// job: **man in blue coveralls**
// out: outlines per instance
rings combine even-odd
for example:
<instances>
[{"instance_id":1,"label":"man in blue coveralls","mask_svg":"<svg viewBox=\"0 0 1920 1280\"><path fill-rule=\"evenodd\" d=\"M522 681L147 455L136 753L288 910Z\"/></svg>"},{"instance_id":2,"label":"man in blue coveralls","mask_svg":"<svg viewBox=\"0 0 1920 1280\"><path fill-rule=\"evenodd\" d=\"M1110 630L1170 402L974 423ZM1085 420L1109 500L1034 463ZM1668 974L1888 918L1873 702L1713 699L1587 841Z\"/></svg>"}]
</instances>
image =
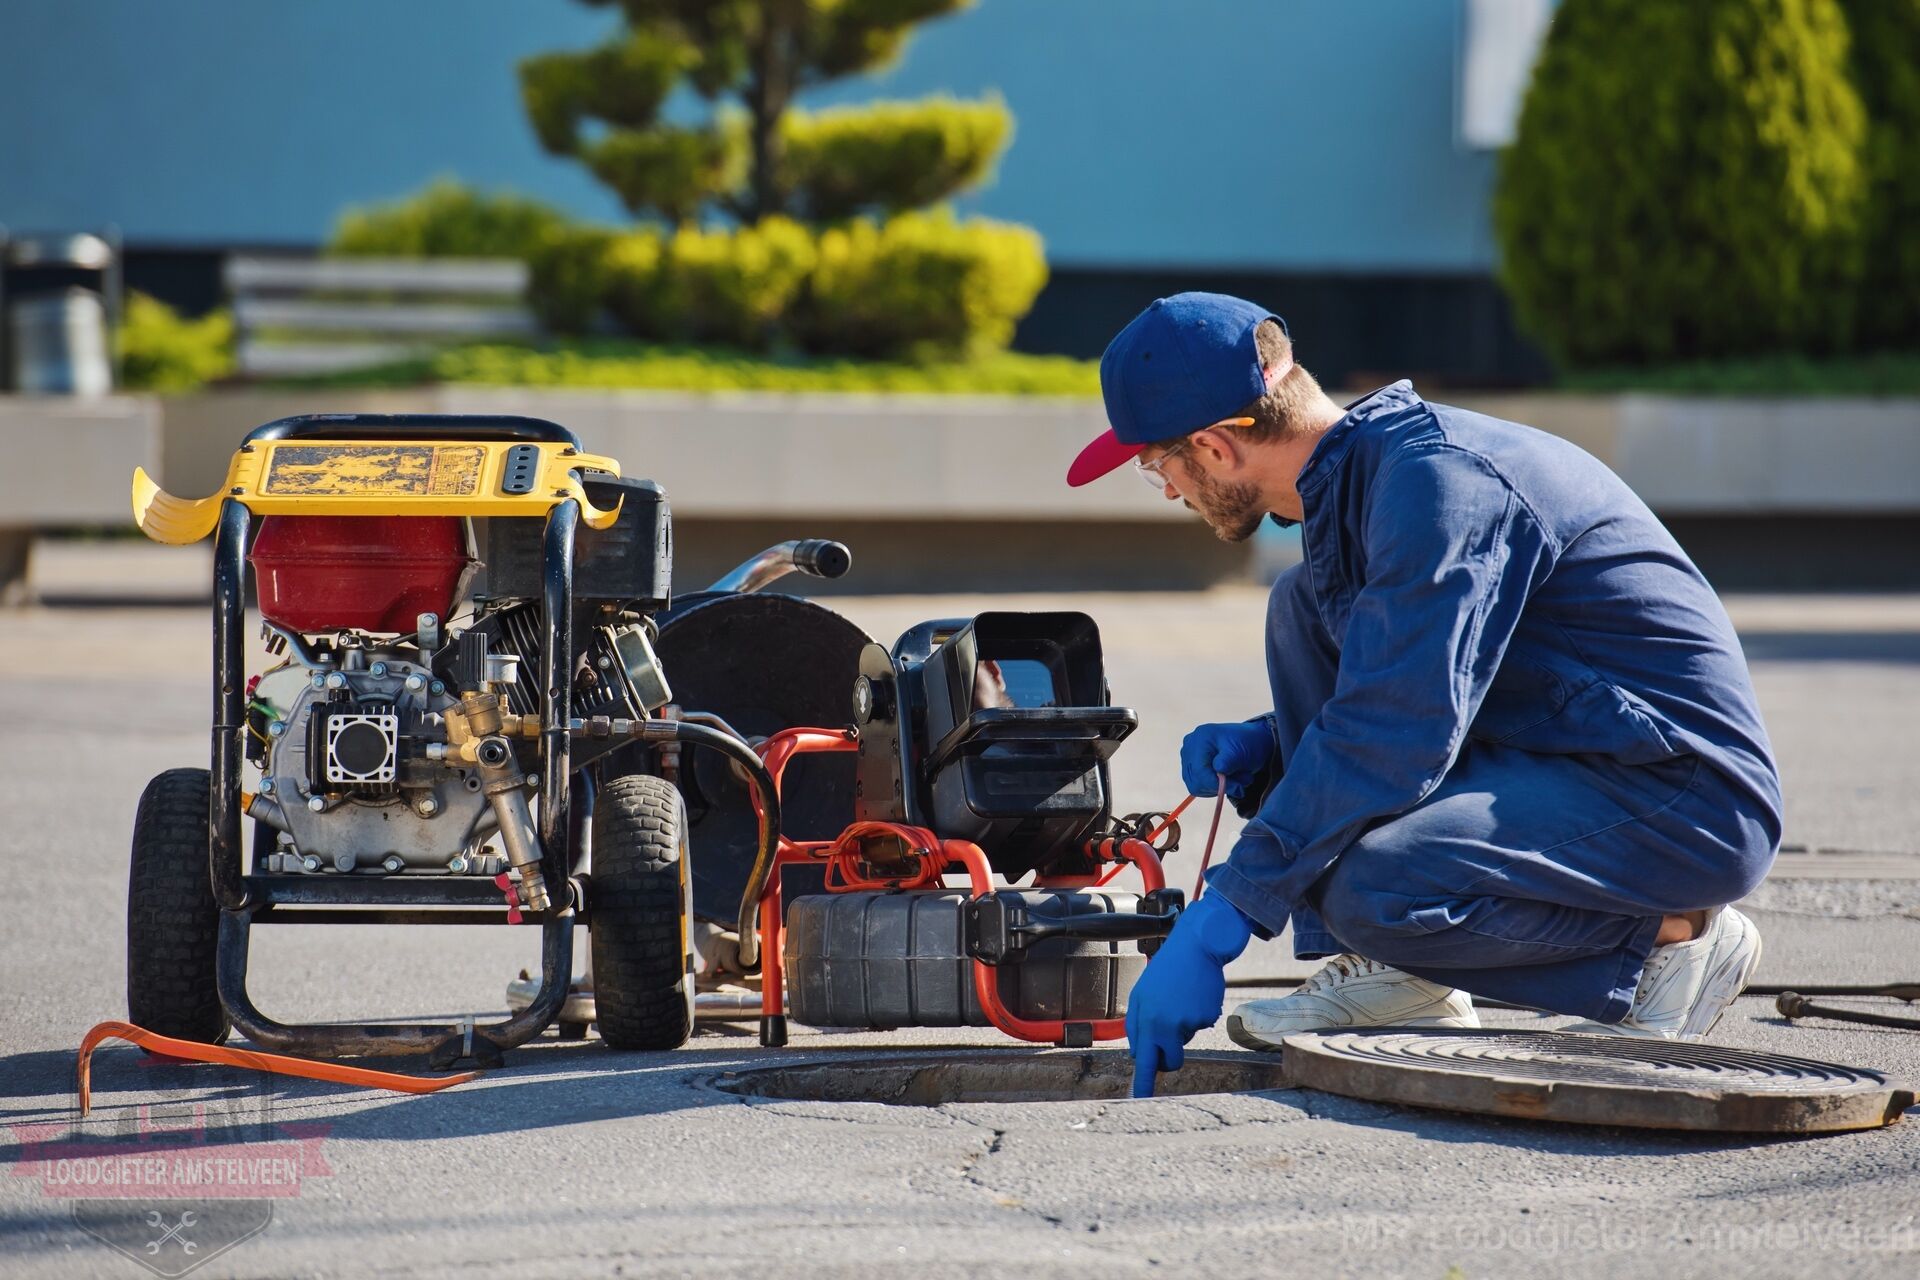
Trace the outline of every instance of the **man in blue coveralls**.
<instances>
[{"instance_id":1,"label":"man in blue coveralls","mask_svg":"<svg viewBox=\"0 0 1920 1280\"><path fill-rule=\"evenodd\" d=\"M1266 623L1272 711L1242 723L1202 725L1185 739L1180 764L1190 793L1213 796L1221 782L1247 823L1229 858L1213 870L1132 991L1126 1021L1140 1095L1183 1060L1185 1042L1222 1014L1225 966L1256 936L1270 939L1291 921L1297 956L1330 960L1289 997L1240 1004L1227 1025L1236 1043L1271 1050L1288 1034L1327 1027L1479 1025L1469 992L1586 1019L1572 1029L1680 1039L1703 1037L1746 983L1761 953L1755 925L1731 906L1767 873L1782 831L1779 781L1741 651L1726 613L1700 573L1640 500L1601 463L1572 445L1528 427L1425 401L1403 380L1340 408L1296 362L1284 323L1261 307L1222 295L1187 293L1157 301L1114 338L1100 364L1110 430L1083 450L1067 477L1076 486L1130 462L1169 499L1181 499L1227 541L1246 540L1265 518L1301 526L1304 560L1274 583Z\"/></svg>"}]
</instances>

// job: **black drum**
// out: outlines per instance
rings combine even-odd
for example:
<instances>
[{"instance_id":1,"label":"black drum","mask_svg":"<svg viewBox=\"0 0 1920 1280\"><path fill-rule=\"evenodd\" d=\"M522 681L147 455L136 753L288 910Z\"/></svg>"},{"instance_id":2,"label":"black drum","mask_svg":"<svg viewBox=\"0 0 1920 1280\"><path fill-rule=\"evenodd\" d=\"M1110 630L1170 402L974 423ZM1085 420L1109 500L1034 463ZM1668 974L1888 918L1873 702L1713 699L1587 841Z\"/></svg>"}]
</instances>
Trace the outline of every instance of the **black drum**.
<instances>
[{"instance_id":1,"label":"black drum","mask_svg":"<svg viewBox=\"0 0 1920 1280\"><path fill-rule=\"evenodd\" d=\"M794 727L840 728L852 723L851 698L862 649L873 641L863 630L831 610L792 595L719 593L685 596L662 618L657 654L677 705L685 711L716 714L750 739ZM679 782L689 816L693 897L696 917L733 926L755 853L755 822L748 790L718 752L687 747ZM781 798L783 830L793 840L833 839L852 822L856 763L853 753L796 757L786 771Z\"/></svg>"}]
</instances>

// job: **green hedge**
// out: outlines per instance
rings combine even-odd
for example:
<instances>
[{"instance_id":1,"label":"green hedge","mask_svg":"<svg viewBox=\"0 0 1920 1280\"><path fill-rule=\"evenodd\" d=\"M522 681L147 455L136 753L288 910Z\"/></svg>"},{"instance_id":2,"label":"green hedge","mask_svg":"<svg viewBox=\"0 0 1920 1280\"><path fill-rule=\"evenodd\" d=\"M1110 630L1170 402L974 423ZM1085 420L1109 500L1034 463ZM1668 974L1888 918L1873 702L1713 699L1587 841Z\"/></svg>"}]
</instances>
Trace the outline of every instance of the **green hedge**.
<instances>
[{"instance_id":1,"label":"green hedge","mask_svg":"<svg viewBox=\"0 0 1920 1280\"><path fill-rule=\"evenodd\" d=\"M1493 206L1502 275L1522 323L1562 363L1576 366L1740 357L1775 351L1843 351L1850 340L1868 182L1860 157L1866 123L1859 98L1848 80L1848 30L1836 0L1566 0L1559 6L1522 110L1516 141L1503 159Z\"/></svg>"},{"instance_id":2,"label":"green hedge","mask_svg":"<svg viewBox=\"0 0 1920 1280\"><path fill-rule=\"evenodd\" d=\"M1871 195L1865 229L1866 273L1859 294L1859 342L1863 348L1920 349L1920 0L1841 0L1851 31L1853 80L1869 116L1865 158Z\"/></svg>"},{"instance_id":3,"label":"green hedge","mask_svg":"<svg viewBox=\"0 0 1920 1280\"><path fill-rule=\"evenodd\" d=\"M597 228L559 228L542 239L528 255L529 275L526 299L529 308L547 330L567 336L591 333L609 299L609 255L618 238L614 232Z\"/></svg>"},{"instance_id":4,"label":"green hedge","mask_svg":"<svg viewBox=\"0 0 1920 1280\"><path fill-rule=\"evenodd\" d=\"M413 196L387 203L347 210L339 219L326 249L329 254L386 257L529 257L538 246L564 228L567 220L556 210L537 201L510 194L481 192L449 178L440 178Z\"/></svg>"},{"instance_id":5,"label":"green hedge","mask_svg":"<svg viewBox=\"0 0 1920 1280\"><path fill-rule=\"evenodd\" d=\"M234 366L232 314L220 309L197 319L185 319L167 305L137 291L129 294L118 338L124 388L171 393L187 392L232 373Z\"/></svg>"},{"instance_id":6,"label":"green hedge","mask_svg":"<svg viewBox=\"0 0 1920 1280\"><path fill-rule=\"evenodd\" d=\"M938 97L910 102L883 102L811 112L791 111L782 119L782 180L811 219L832 222L873 208L890 212L934 204L988 179L995 159L1008 142L1014 125L1011 114L997 97L975 102Z\"/></svg>"},{"instance_id":7,"label":"green hedge","mask_svg":"<svg viewBox=\"0 0 1920 1280\"><path fill-rule=\"evenodd\" d=\"M587 333L603 308L627 335L652 341L713 342L757 350L792 343L814 352L867 356L976 354L1003 348L1048 277L1040 240L1028 229L985 220L959 221L946 211L902 214L882 222L863 218L815 234L796 222L778 217L738 230L644 230L621 235L575 231L550 239L533 261L529 303L548 328L571 334Z\"/></svg>"},{"instance_id":8,"label":"green hedge","mask_svg":"<svg viewBox=\"0 0 1920 1280\"><path fill-rule=\"evenodd\" d=\"M1097 361L1003 352L963 360L869 361L838 358L776 358L723 348L648 344L616 339L587 339L535 344L473 344L377 368L283 380L282 384L304 387L396 387L429 383L718 392L732 391L1032 395L1095 398L1100 394Z\"/></svg>"},{"instance_id":9,"label":"green hedge","mask_svg":"<svg viewBox=\"0 0 1920 1280\"><path fill-rule=\"evenodd\" d=\"M960 222L945 210L899 214L883 222L861 218L820 235L818 262L793 324L794 335L810 350L867 355L900 354L922 348L944 351L978 351L1003 348L1048 279L1041 238L1025 227L982 219Z\"/></svg>"}]
</instances>

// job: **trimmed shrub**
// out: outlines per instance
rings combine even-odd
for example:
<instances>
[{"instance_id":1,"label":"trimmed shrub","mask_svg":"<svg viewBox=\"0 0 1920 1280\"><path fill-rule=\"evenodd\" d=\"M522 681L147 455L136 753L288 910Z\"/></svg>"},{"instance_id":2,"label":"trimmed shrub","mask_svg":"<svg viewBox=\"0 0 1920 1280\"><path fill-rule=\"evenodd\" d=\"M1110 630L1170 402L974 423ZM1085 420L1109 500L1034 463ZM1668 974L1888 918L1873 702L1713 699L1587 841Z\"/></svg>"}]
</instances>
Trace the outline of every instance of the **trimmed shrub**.
<instances>
[{"instance_id":1,"label":"trimmed shrub","mask_svg":"<svg viewBox=\"0 0 1920 1280\"><path fill-rule=\"evenodd\" d=\"M609 254L617 239L613 232L598 228L560 228L547 235L528 255L529 274L526 302L542 325L554 333L576 335L592 332L610 300L611 282Z\"/></svg>"},{"instance_id":2,"label":"trimmed shrub","mask_svg":"<svg viewBox=\"0 0 1920 1280\"><path fill-rule=\"evenodd\" d=\"M1859 296L1859 345L1864 348L1913 349L1920 344L1920 0L1841 0L1851 31L1853 80L1868 114L1866 161L1870 194L1865 231L1865 274Z\"/></svg>"},{"instance_id":3,"label":"trimmed shrub","mask_svg":"<svg viewBox=\"0 0 1920 1280\"><path fill-rule=\"evenodd\" d=\"M669 336L754 349L766 348L816 262L814 237L796 221L776 216L734 231L678 230L665 246L662 291Z\"/></svg>"},{"instance_id":4,"label":"trimmed shrub","mask_svg":"<svg viewBox=\"0 0 1920 1280\"><path fill-rule=\"evenodd\" d=\"M625 333L634 337L657 341L665 339L671 330L667 322L665 305L663 236L655 229L642 229L621 235L608 244L604 261L606 306Z\"/></svg>"},{"instance_id":5,"label":"trimmed shrub","mask_svg":"<svg viewBox=\"0 0 1920 1280\"><path fill-rule=\"evenodd\" d=\"M1504 158L1493 203L1502 277L1522 323L1561 362L1572 365L1652 362L1842 348L1849 337L1866 192L1861 103L1847 79L1847 31L1836 0L1693 0L1675 5L1637 0L1563 0L1522 109L1516 141Z\"/></svg>"},{"instance_id":6,"label":"trimmed shrub","mask_svg":"<svg viewBox=\"0 0 1920 1280\"><path fill-rule=\"evenodd\" d=\"M234 370L233 325L231 313L220 309L198 319L185 319L170 307L144 293L129 293L119 339L123 385L128 389L172 393L189 392L208 382L227 376Z\"/></svg>"},{"instance_id":7,"label":"trimmed shrub","mask_svg":"<svg viewBox=\"0 0 1920 1280\"><path fill-rule=\"evenodd\" d=\"M1012 131L1012 116L998 96L974 103L941 96L910 102L882 102L810 113L792 110L781 120L783 146L782 185L810 218L831 222L873 208L891 212L936 203L985 181Z\"/></svg>"},{"instance_id":8,"label":"trimmed shrub","mask_svg":"<svg viewBox=\"0 0 1920 1280\"><path fill-rule=\"evenodd\" d=\"M806 228L788 218L774 217L748 228L707 230L687 227L666 236L647 229L620 237L608 250L608 306L628 334L652 340L716 343L753 350L771 345L815 262L815 241Z\"/></svg>"},{"instance_id":9,"label":"trimmed shrub","mask_svg":"<svg viewBox=\"0 0 1920 1280\"><path fill-rule=\"evenodd\" d=\"M326 252L346 256L413 257L437 256L526 258L547 238L567 224L560 212L537 201L506 193L483 193L449 178L437 179L415 195L388 203L347 210L339 219Z\"/></svg>"},{"instance_id":10,"label":"trimmed shrub","mask_svg":"<svg viewBox=\"0 0 1920 1280\"><path fill-rule=\"evenodd\" d=\"M926 350L955 353L976 352L1004 346L1048 278L1040 236L1024 227L981 219L960 223L946 210L900 214L881 224L865 217L821 233L816 266L792 329L804 346L817 351L867 355L901 354Z\"/></svg>"},{"instance_id":11,"label":"trimmed shrub","mask_svg":"<svg viewBox=\"0 0 1920 1280\"><path fill-rule=\"evenodd\" d=\"M645 131L613 131L594 142L582 144L577 153L593 173L615 191L630 212L639 215L655 209L672 222L693 218L701 206L737 184L745 155L737 135L725 129L680 129L660 127Z\"/></svg>"}]
</instances>

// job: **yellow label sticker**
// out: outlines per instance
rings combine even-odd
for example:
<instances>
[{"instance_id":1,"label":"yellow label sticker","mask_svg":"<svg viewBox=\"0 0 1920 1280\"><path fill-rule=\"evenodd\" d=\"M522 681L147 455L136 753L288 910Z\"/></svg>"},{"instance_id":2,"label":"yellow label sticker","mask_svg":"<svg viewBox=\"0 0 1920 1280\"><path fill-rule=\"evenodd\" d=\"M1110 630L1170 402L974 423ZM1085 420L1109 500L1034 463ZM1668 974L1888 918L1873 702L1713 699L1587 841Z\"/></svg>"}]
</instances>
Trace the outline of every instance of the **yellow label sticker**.
<instances>
[{"instance_id":1,"label":"yellow label sticker","mask_svg":"<svg viewBox=\"0 0 1920 1280\"><path fill-rule=\"evenodd\" d=\"M462 445L418 446L283 445L276 448L261 492L281 496L339 496L416 494L426 496L468 496L478 493L486 449L482 446Z\"/></svg>"}]
</instances>

